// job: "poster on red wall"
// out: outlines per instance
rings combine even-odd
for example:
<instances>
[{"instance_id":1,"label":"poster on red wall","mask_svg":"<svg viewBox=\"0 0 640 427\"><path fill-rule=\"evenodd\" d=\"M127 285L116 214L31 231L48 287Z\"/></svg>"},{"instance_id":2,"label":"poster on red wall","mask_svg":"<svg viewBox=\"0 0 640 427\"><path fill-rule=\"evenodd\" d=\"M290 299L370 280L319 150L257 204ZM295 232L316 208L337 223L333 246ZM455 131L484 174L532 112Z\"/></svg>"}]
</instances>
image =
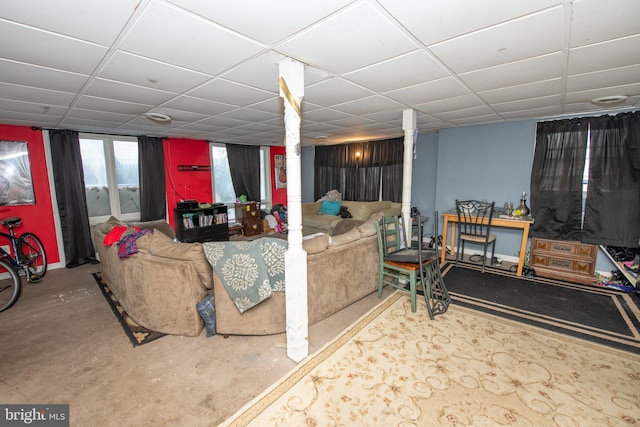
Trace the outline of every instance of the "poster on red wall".
<instances>
[{"instance_id":1,"label":"poster on red wall","mask_svg":"<svg viewBox=\"0 0 640 427\"><path fill-rule=\"evenodd\" d=\"M26 141L0 141L0 206L35 204L35 198L32 181L31 170L31 166L28 149L28 145Z\"/></svg>"},{"instance_id":2,"label":"poster on red wall","mask_svg":"<svg viewBox=\"0 0 640 427\"><path fill-rule=\"evenodd\" d=\"M274 168L275 178L274 176L275 182L275 188L278 189L286 188L287 184L286 169L286 155L274 155Z\"/></svg>"}]
</instances>

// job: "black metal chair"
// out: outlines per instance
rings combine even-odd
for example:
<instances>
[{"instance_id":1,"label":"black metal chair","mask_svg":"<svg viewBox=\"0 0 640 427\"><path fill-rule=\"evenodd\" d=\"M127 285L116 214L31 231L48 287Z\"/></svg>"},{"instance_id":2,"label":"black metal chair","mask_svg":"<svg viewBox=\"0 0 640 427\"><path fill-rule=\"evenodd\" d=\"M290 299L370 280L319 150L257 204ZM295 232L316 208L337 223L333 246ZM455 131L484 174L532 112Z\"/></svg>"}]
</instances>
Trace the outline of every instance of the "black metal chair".
<instances>
[{"instance_id":1,"label":"black metal chair","mask_svg":"<svg viewBox=\"0 0 640 427\"><path fill-rule=\"evenodd\" d=\"M456 200L456 205L458 217L458 233L455 265L458 266L458 261L464 257L464 248L465 242L469 242L483 245L482 266L482 271L484 274L487 261L487 249L489 244L492 244L492 251L490 260L494 260L496 236L490 233L491 229L491 222L493 215L495 202L489 202L474 200L468 200L462 201Z\"/></svg>"},{"instance_id":2,"label":"black metal chair","mask_svg":"<svg viewBox=\"0 0 640 427\"><path fill-rule=\"evenodd\" d=\"M427 252L430 256L434 256L433 261L425 265L425 270L429 291L424 293L424 296L431 320L436 315L445 313L450 305L451 300L442 275L440 264L440 253L438 249L438 238L439 234L438 223L439 216L436 210L434 217L433 248L429 248ZM439 250L446 250L443 244Z\"/></svg>"}]
</instances>

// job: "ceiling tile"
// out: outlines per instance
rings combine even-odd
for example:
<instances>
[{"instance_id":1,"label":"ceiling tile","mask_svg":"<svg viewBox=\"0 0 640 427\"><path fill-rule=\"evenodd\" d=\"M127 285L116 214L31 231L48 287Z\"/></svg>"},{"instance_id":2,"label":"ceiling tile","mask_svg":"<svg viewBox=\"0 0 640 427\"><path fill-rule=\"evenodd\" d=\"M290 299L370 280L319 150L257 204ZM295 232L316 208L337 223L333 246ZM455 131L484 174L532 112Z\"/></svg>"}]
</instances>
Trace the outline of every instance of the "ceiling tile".
<instances>
[{"instance_id":1,"label":"ceiling tile","mask_svg":"<svg viewBox=\"0 0 640 427\"><path fill-rule=\"evenodd\" d=\"M562 79L558 78L553 80L537 81L532 83L500 88L486 91L478 92L479 96L485 101L490 104L521 100L522 99L530 99L542 96L558 94L562 94Z\"/></svg>"},{"instance_id":2,"label":"ceiling tile","mask_svg":"<svg viewBox=\"0 0 640 427\"><path fill-rule=\"evenodd\" d=\"M523 99L515 101L493 104L492 107L499 114L510 112L524 110L528 110L537 108L556 107L561 108L562 102L562 96L559 94L555 95L528 99Z\"/></svg>"},{"instance_id":3,"label":"ceiling tile","mask_svg":"<svg viewBox=\"0 0 640 427\"><path fill-rule=\"evenodd\" d=\"M560 51L563 47L563 7L558 7L458 37L429 47L432 52L448 67L458 73L463 73Z\"/></svg>"},{"instance_id":4,"label":"ceiling tile","mask_svg":"<svg viewBox=\"0 0 640 427\"><path fill-rule=\"evenodd\" d=\"M43 89L26 87L3 83L0 82L0 98L11 99L18 101L31 102L43 105L54 105L68 107L72 102L76 95L73 93L47 90Z\"/></svg>"},{"instance_id":5,"label":"ceiling tile","mask_svg":"<svg viewBox=\"0 0 640 427\"><path fill-rule=\"evenodd\" d=\"M349 4L353 0L325 0L318 2L292 2L288 0L271 0L267 2L254 2L250 5L251 13L247 13L248 4L241 2L227 2L223 8L217 2L205 2L198 0L169 0L174 4L192 11L224 26L245 35L271 44L283 39L322 19L327 15ZM270 25L265 25L266 21Z\"/></svg>"},{"instance_id":6,"label":"ceiling tile","mask_svg":"<svg viewBox=\"0 0 640 427\"><path fill-rule=\"evenodd\" d=\"M88 76L29 64L22 63L4 59L0 59L0 74L3 82L32 87L75 93L79 91L87 81Z\"/></svg>"},{"instance_id":7,"label":"ceiling tile","mask_svg":"<svg viewBox=\"0 0 640 427\"><path fill-rule=\"evenodd\" d=\"M340 78L335 78L323 81L306 88L303 101L307 101L319 106L327 107L344 103L354 99L357 99L373 95L373 92L369 91L357 86L352 83Z\"/></svg>"},{"instance_id":8,"label":"ceiling tile","mask_svg":"<svg viewBox=\"0 0 640 427\"><path fill-rule=\"evenodd\" d=\"M483 106L482 102L478 98L473 95L468 94L451 98L441 99L434 101L415 105L415 108L420 111L427 114L433 114L457 110L465 110L472 108Z\"/></svg>"},{"instance_id":9,"label":"ceiling tile","mask_svg":"<svg viewBox=\"0 0 640 427\"><path fill-rule=\"evenodd\" d=\"M179 110L187 111L211 115L215 115L236 109L238 107L231 105L195 97L185 96L179 96L165 103L161 104L165 107L172 108Z\"/></svg>"},{"instance_id":10,"label":"ceiling tile","mask_svg":"<svg viewBox=\"0 0 640 427\"><path fill-rule=\"evenodd\" d=\"M415 105L422 104L426 102L455 97L470 93L458 80L452 77L448 77L443 79L437 80L406 88L385 93L389 97L407 105Z\"/></svg>"},{"instance_id":11,"label":"ceiling tile","mask_svg":"<svg viewBox=\"0 0 640 427\"><path fill-rule=\"evenodd\" d=\"M379 95L375 95L357 100L335 105L333 109L350 114L362 116L378 112L401 108L402 108L402 104Z\"/></svg>"},{"instance_id":12,"label":"ceiling tile","mask_svg":"<svg viewBox=\"0 0 640 427\"><path fill-rule=\"evenodd\" d=\"M182 67L211 75L215 75L233 66L238 62L254 55L264 49L260 45L234 34L195 15L185 13L164 3L153 2L147 8L121 44L121 49L137 54L171 64L181 64Z\"/></svg>"},{"instance_id":13,"label":"ceiling tile","mask_svg":"<svg viewBox=\"0 0 640 427\"><path fill-rule=\"evenodd\" d=\"M83 74L91 74L108 50L104 47L79 40L32 28L7 22L0 19L0 33L2 37L0 41L0 57L21 62ZM19 39L19 43L14 42Z\"/></svg>"},{"instance_id":14,"label":"ceiling tile","mask_svg":"<svg viewBox=\"0 0 640 427\"><path fill-rule=\"evenodd\" d=\"M235 119L249 121L250 123L257 122L270 119L274 117L274 115L266 112L244 108L238 108L238 109L223 113L219 115L219 117Z\"/></svg>"},{"instance_id":15,"label":"ceiling tile","mask_svg":"<svg viewBox=\"0 0 640 427\"><path fill-rule=\"evenodd\" d=\"M223 79L215 79L189 92L189 95L212 101L223 103L231 105L244 106L265 100L273 97L273 93L248 86L243 85Z\"/></svg>"},{"instance_id":16,"label":"ceiling tile","mask_svg":"<svg viewBox=\"0 0 640 427\"><path fill-rule=\"evenodd\" d=\"M562 74L562 56L559 52L546 55L500 65L467 73L460 74L460 78L473 90L478 92L494 89L519 85L556 78ZM495 78L496 75L501 75L500 79Z\"/></svg>"},{"instance_id":17,"label":"ceiling tile","mask_svg":"<svg viewBox=\"0 0 640 427\"><path fill-rule=\"evenodd\" d=\"M474 0L437 0L433 1L415 0L377 0L380 4L425 45L429 45L488 27L560 4L562 4L562 0L492 0L489 6L486 2Z\"/></svg>"},{"instance_id":18,"label":"ceiling tile","mask_svg":"<svg viewBox=\"0 0 640 427\"><path fill-rule=\"evenodd\" d=\"M330 17L325 21L284 43L280 47L283 52L308 64L340 73L344 73L382 61L414 50L417 46L403 33L396 28L381 14L366 2L360 2Z\"/></svg>"},{"instance_id":19,"label":"ceiling tile","mask_svg":"<svg viewBox=\"0 0 640 427\"><path fill-rule=\"evenodd\" d=\"M613 87L600 88L578 92L567 93L565 101L568 103L589 102L595 98L606 96L619 95L624 95L631 96L640 94L640 82L634 84L617 86Z\"/></svg>"},{"instance_id":20,"label":"ceiling tile","mask_svg":"<svg viewBox=\"0 0 640 427\"><path fill-rule=\"evenodd\" d=\"M152 105L147 105L102 98L89 96L82 96L75 102L75 107L87 110L91 110L138 115L143 114L151 109Z\"/></svg>"},{"instance_id":21,"label":"ceiling tile","mask_svg":"<svg viewBox=\"0 0 640 427\"><path fill-rule=\"evenodd\" d=\"M31 25L38 28L97 43L107 46L112 44L119 34L121 29L135 11L141 0L116 0L91 2L90 6L86 0L48 1L32 0L2 0L2 16L13 21ZM60 19L61 16L73 17L73 19Z\"/></svg>"},{"instance_id":22,"label":"ceiling tile","mask_svg":"<svg viewBox=\"0 0 640 427\"><path fill-rule=\"evenodd\" d=\"M173 93L136 86L103 79L94 79L85 92L87 95L104 98L148 105L154 105L168 100L176 96Z\"/></svg>"},{"instance_id":23,"label":"ceiling tile","mask_svg":"<svg viewBox=\"0 0 640 427\"><path fill-rule=\"evenodd\" d=\"M67 115L68 118L81 119L86 119L90 120L93 119L102 120L108 122L121 124L132 120L136 118L136 115L130 115L126 114L101 111L78 109L80 108L71 109Z\"/></svg>"},{"instance_id":24,"label":"ceiling tile","mask_svg":"<svg viewBox=\"0 0 640 427\"><path fill-rule=\"evenodd\" d=\"M209 75L188 70L120 51L115 53L99 73L98 77L145 87L177 93L181 93L193 88L211 79Z\"/></svg>"},{"instance_id":25,"label":"ceiling tile","mask_svg":"<svg viewBox=\"0 0 640 427\"><path fill-rule=\"evenodd\" d=\"M617 68L634 65L640 63L640 35L636 35L624 38L573 49L570 50L569 55L568 75L582 74L612 68Z\"/></svg>"},{"instance_id":26,"label":"ceiling tile","mask_svg":"<svg viewBox=\"0 0 640 427\"><path fill-rule=\"evenodd\" d=\"M626 67L605 70L596 72L570 76L567 79L567 85L566 90L569 92L574 92L595 89L605 87L611 87L635 83L640 80L640 64Z\"/></svg>"},{"instance_id":27,"label":"ceiling tile","mask_svg":"<svg viewBox=\"0 0 640 427\"><path fill-rule=\"evenodd\" d=\"M572 2L572 18L570 47L577 47L637 34L639 30L640 4L637 0L581 0ZM611 24L605 26L607 22Z\"/></svg>"},{"instance_id":28,"label":"ceiling tile","mask_svg":"<svg viewBox=\"0 0 640 427\"><path fill-rule=\"evenodd\" d=\"M378 92L385 92L419 84L423 82L435 80L448 76L449 74L442 66L427 53L422 50L417 50L407 54L381 62L345 75L347 79L367 87L375 88ZM388 78L391 74L395 78Z\"/></svg>"},{"instance_id":29,"label":"ceiling tile","mask_svg":"<svg viewBox=\"0 0 640 427\"><path fill-rule=\"evenodd\" d=\"M224 78L236 82L241 82L248 85L268 91L278 91L279 87L278 83L279 77L279 63L286 57L279 53L274 51L269 51L265 53L241 63L240 65L223 74Z\"/></svg>"},{"instance_id":30,"label":"ceiling tile","mask_svg":"<svg viewBox=\"0 0 640 427\"><path fill-rule=\"evenodd\" d=\"M54 120L63 116L67 108L60 106L42 105L41 103L33 102L19 101L8 99L4 99L0 98L0 111L20 113L49 117L53 117Z\"/></svg>"}]
</instances>

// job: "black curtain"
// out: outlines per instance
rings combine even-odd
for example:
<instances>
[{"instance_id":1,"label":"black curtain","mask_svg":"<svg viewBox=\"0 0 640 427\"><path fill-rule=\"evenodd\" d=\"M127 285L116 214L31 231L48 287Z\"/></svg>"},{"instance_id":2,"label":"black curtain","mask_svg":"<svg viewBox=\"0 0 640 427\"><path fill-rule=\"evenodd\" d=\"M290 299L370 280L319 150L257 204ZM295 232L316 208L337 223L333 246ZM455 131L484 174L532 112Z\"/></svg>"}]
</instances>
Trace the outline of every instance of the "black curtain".
<instances>
[{"instance_id":1,"label":"black curtain","mask_svg":"<svg viewBox=\"0 0 640 427\"><path fill-rule=\"evenodd\" d=\"M591 129L589 160L589 178L582 239L586 243L628 247L638 247L640 238L640 112L636 112L594 118L590 119Z\"/></svg>"},{"instance_id":2,"label":"black curtain","mask_svg":"<svg viewBox=\"0 0 640 427\"><path fill-rule=\"evenodd\" d=\"M537 124L536 144L531 175L531 213L535 219L531 229L530 236L563 240L580 240L582 225L582 184L587 145L588 123L587 119L569 119L560 121L541 122Z\"/></svg>"},{"instance_id":3,"label":"black curtain","mask_svg":"<svg viewBox=\"0 0 640 427\"><path fill-rule=\"evenodd\" d=\"M166 219L166 191L164 167L164 161L163 142L162 138L158 137L138 136L138 152L139 160L138 164L140 200L140 211L141 221L148 221L160 219Z\"/></svg>"},{"instance_id":4,"label":"black curtain","mask_svg":"<svg viewBox=\"0 0 640 427\"><path fill-rule=\"evenodd\" d=\"M59 214L61 223L66 261L66 268L72 268L90 262L96 262L95 251L91 237L91 229L87 209L83 167L80 149L78 132L70 130L50 130L49 135L51 150L53 175Z\"/></svg>"},{"instance_id":5,"label":"black curtain","mask_svg":"<svg viewBox=\"0 0 640 427\"><path fill-rule=\"evenodd\" d=\"M226 144L227 155L231 176L236 197L246 195L248 201L261 201L260 186L260 146L246 145Z\"/></svg>"},{"instance_id":6,"label":"black curtain","mask_svg":"<svg viewBox=\"0 0 640 427\"><path fill-rule=\"evenodd\" d=\"M314 171L314 197L316 201L333 188L341 192L343 200L375 201L380 199L380 189L382 184L382 200L401 201L402 193L403 138L326 146L317 146L315 150ZM355 153L360 153L359 158Z\"/></svg>"}]
</instances>

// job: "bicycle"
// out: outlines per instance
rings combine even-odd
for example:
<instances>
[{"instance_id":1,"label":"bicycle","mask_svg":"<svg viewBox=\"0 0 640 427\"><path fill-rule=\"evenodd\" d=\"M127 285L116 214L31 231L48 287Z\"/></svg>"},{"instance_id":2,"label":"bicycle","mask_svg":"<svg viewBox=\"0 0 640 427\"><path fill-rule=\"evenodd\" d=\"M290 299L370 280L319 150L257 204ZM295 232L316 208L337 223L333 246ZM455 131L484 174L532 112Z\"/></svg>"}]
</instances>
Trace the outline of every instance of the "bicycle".
<instances>
[{"instance_id":1,"label":"bicycle","mask_svg":"<svg viewBox=\"0 0 640 427\"><path fill-rule=\"evenodd\" d=\"M38 283L47 272L47 257L41 240L34 234L29 231L17 236L14 229L22 224L22 219L18 217L10 217L0 221L0 225L8 229L8 233L0 231L0 238L9 239L10 247L8 252L4 247L0 247L0 271L4 271L0 275L0 312L10 308L20 296L21 288L20 272L24 272L28 282Z\"/></svg>"}]
</instances>

